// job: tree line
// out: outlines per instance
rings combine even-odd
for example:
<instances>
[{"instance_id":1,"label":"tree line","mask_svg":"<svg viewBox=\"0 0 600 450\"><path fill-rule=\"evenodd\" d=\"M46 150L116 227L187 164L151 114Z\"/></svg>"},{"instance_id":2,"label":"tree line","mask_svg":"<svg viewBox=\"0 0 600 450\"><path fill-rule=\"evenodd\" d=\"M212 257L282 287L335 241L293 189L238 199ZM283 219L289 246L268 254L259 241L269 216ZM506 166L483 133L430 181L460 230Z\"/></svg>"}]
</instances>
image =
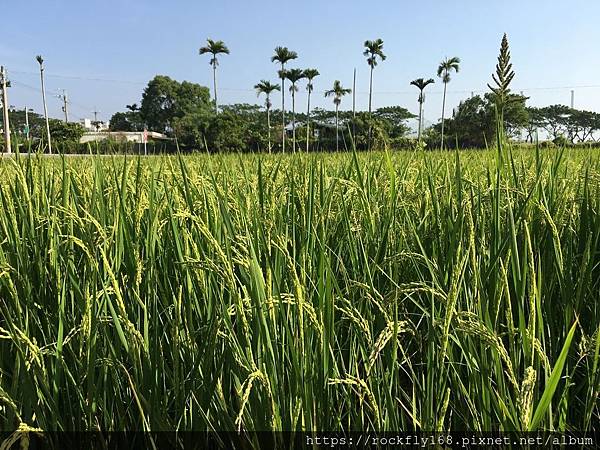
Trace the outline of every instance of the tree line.
<instances>
[{"instance_id":1,"label":"tree line","mask_svg":"<svg viewBox=\"0 0 600 450\"><path fill-rule=\"evenodd\" d=\"M154 77L144 91L140 107L128 105L128 111L115 114L111 120L111 129L138 130L145 126L177 137L183 146L200 149L242 151L246 150L293 151L303 150L348 148L348 141L351 137L359 150L384 143L393 147L422 146L434 147L484 147L494 141L499 110L497 105L502 104L501 118L507 138L534 143L540 130L558 144L595 141L595 133L600 131L600 114L557 105L538 108L526 106L528 97L512 93L508 87L514 77L507 37L503 35L497 69L493 75L489 93L465 99L454 109L450 118L445 115L447 86L453 74L460 72L460 57L445 58L438 66L436 74L443 84L441 121L424 130L422 114L426 88L436 81L432 78L418 78L410 82L418 91L419 114L416 140L408 138L409 129L406 120L416 117L402 106L373 109L372 99L374 69L386 59L381 39L365 41L363 52L370 70L368 111L360 112L341 109L343 97L353 92L338 80L324 94L333 100L334 112L310 108L315 79L321 74L317 69L288 68L298 57L298 53L282 46L275 47L271 62L277 64L278 83L263 79L254 86L258 96L265 96L264 108L243 104L218 106L217 71L220 56L231 54L223 41L207 40L207 45L199 49L200 55L209 54L213 75L213 94L211 99L209 89L187 82L180 83L163 76ZM306 112L298 112L296 96L302 81L306 81L307 99ZM291 96L291 118L286 121L286 90ZM278 92L281 97L281 109L273 109L273 97ZM273 117L278 118L279 124L273 127Z\"/></svg>"},{"instance_id":2,"label":"tree line","mask_svg":"<svg viewBox=\"0 0 600 450\"><path fill-rule=\"evenodd\" d=\"M152 79L144 89L140 103L126 106L127 111L115 113L110 120L110 129L117 131L138 131L145 127L168 135L177 140L177 144L182 150L218 151L283 151L284 133L288 146L285 151L293 151L289 143L298 151L329 150L350 148L349 135L340 131L352 129L357 148L366 150L370 132L373 145L382 145L386 141L398 146L405 145L410 131L406 121L416 116L401 106L379 108L371 112L348 111L337 108L337 112L307 106L306 111L297 111L293 104L291 123L284 122L282 109L272 109L272 85L264 80L256 85L257 94L266 96L265 106L245 104L219 105L217 114L214 100L211 101L208 88L186 81L180 82L164 75L158 75ZM347 90L338 84L326 94L338 105ZM272 126L272 116L281 120L278 126Z\"/></svg>"},{"instance_id":3,"label":"tree line","mask_svg":"<svg viewBox=\"0 0 600 450\"><path fill-rule=\"evenodd\" d=\"M289 68L290 63L298 58L298 53L283 46L275 47L271 62L276 64L279 83L264 79L254 86L258 96L265 96L264 111L249 105L237 104L220 107L218 102L217 71L220 55L230 55L230 50L223 41L207 39L206 45L199 49L199 55L210 55L209 63L212 69L213 83L212 100L207 88L187 82L181 83L164 76L158 76L151 80L144 91L140 105L127 105L128 111L116 113L110 120L111 129L126 131L148 127L175 137L181 145L198 149L231 150L304 151L311 151L311 146L332 149L348 148L347 137L357 149L370 148L381 143L406 144L409 130L405 121L416 116L401 106L374 109L372 101L374 70L379 63L386 60L382 39L364 41L363 53L370 70L368 112L358 112L353 108L351 115L340 109L344 97L353 92L338 80L334 81L332 88L325 91L325 96L332 99L336 114L311 109L311 95L314 89L314 81L320 74L316 68ZM454 56L439 64L438 75L444 84L444 95L442 111L442 124L444 120L445 95L451 72L458 72L460 59ZM308 95L305 115L297 110L296 95L304 81ZM421 137L422 121L423 88L432 81L422 86L418 86L419 79L410 83L420 88L419 141ZM291 120L286 122L286 89L291 97ZM281 109L273 110L272 97L277 92L281 93ZM280 118L280 125L272 126L272 116ZM353 130L351 134L344 133L346 128Z\"/></svg>"},{"instance_id":4,"label":"tree line","mask_svg":"<svg viewBox=\"0 0 600 450\"><path fill-rule=\"evenodd\" d=\"M508 87L515 76L510 59L507 35L502 38L496 71L492 76L489 93L465 99L446 117L446 93L452 74L460 71L460 57L445 58L438 66L436 74L443 84L441 120L427 129L423 128L423 107L427 87L435 82L434 78L417 78L409 83L418 89L419 115L415 116L401 105L379 108L373 108L374 69L387 58L381 39L364 41L363 54L369 67L369 95L367 111L358 111L341 108L343 99L353 92L336 79L332 87L324 91L324 96L332 99L334 111L310 107L315 80L320 74L316 68L302 69L288 66L299 57L297 52L281 46L275 47L271 62L276 64L277 83L264 78L253 86L258 96L264 96L264 107L248 104L219 105L217 77L220 57L231 53L223 41L208 39L206 45L199 49L199 55L209 54L213 78L212 97L209 88L187 81L178 81L159 74L147 83L139 103L126 105L125 111L115 113L110 120L110 129L114 131L140 131L147 129L163 133L170 137L178 149L208 151L280 151L285 152L350 149L353 145L360 150L383 147L400 148L454 148L485 147L496 139L498 119L503 123L502 132L510 139L531 143L538 139L538 131L558 144L597 142L596 134L600 129L600 114L557 105L538 108L527 106L528 97L512 93ZM84 131L81 126L48 118L46 111L43 118L31 111L30 127L26 136L43 141L50 138L62 145L75 145ZM25 133L24 111L13 111L17 133ZM296 104L296 94L303 86L307 92L306 110ZM418 117L417 139L409 137L408 119ZM273 108L272 98L278 92L281 97L281 109ZM43 59L38 55L43 94ZM286 109L286 98L289 92L292 111Z\"/></svg>"}]
</instances>

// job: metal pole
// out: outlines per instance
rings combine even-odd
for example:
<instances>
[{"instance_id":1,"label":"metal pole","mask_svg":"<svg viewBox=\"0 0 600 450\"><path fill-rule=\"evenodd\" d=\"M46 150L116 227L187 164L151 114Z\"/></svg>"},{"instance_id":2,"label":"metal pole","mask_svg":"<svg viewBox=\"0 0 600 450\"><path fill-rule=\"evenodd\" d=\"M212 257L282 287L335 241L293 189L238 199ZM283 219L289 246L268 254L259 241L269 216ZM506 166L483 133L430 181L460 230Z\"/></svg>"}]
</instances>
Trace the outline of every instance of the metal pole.
<instances>
[{"instance_id":1,"label":"metal pole","mask_svg":"<svg viewBox=\"0 0 600 450\"><path fill-rule=\"evenodd\" d=\"M28 108L26 105L25 109L25 113L26 129L26 138L28 142L30 138L30 136L29 117L28 116Z\"/></svg>"},{"instance_id":2,"label":"metal pole","mask_svg":"<svg viewBox=\"0 0 600 450\"><path fill-rule=\"evenodd\" d=\"M0 75L2 87L3 118L5 145L6 153L12 153L11 145L10 126L9 122L8 107L7 85L6 82L6 71L3 65L0 69Z\"/></svg>"},{"instance_id":3,"label":"metal pole","mask_svg":"<svg viewBox=\"0 0 600 450\"><path fill-rule=\"evenodd\" d=\"M47 107L44 78L43 71L44 73L43 59L39 55L38 60L40 67L40 72L41 86L43 102L44 111L46 126L46 131L48 143L48 150L51 155L52 152L51 139L51 135L50 131L48 114Z\"/></svg>"},{"instance_id":4,"label":"metal pole","mask_svg":"<svg viewBox=\"0 0 600 450\"><path fill-rule=\"evenodd\" d=\"M96 107L94 107L94 112L93 110L94 118L94 122L93 124L96 132L100 131L99 130L99 123L97 117L97 116L100 111L99 110L98 112Z\"/></svg>"}]
</instances>

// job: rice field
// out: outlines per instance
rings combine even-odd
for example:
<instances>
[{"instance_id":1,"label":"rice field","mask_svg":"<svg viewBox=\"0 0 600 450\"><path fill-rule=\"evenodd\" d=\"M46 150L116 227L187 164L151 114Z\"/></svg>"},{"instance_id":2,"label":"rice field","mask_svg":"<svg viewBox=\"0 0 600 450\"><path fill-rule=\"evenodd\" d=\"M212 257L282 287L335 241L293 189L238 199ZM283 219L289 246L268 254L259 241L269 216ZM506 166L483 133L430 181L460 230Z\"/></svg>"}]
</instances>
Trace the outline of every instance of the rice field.
<instances>
[{"instance_id":1,"label":"rice field","mask_svg":"<svg viewBox=\"0 0 600 450\"><path fill-rule=\"evenodd\" d=\"M495 151L289 155L40 158L36 156L0 160L0 430L35 427L44 430L415 430L600 430L600 152L595 150L505 150L498 155Z\"/></svg>"}]
</instances>

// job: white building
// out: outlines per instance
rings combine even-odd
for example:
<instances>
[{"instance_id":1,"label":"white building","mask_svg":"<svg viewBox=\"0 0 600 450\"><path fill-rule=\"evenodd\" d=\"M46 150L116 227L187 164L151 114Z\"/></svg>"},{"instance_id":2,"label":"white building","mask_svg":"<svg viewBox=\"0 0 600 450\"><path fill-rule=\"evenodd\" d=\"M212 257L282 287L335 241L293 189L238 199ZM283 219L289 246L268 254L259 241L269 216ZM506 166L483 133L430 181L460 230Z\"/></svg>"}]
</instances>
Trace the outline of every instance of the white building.
<instances>
[{"instance_id":1,"label":"white building","mask_svg":"<svg viewBox=\"0 0 600 450\"><path fill-rule=\"evenodd\" d=\"M79 143L97 142L107 140L108 139L119 142L144 143L144 131L136 132L112 131L91 131L85 133L81 138ZM157 132L147 131L147 137L149 141L164 140L169 140L170 138L163 134Z\"/></svg>"},{"instance_id":2,"label":"white building","mask_svg":"<svg viewBox=\"0 0 600 450\"><path fill-rule=\"evenodd\" d=\"M82 118L84 119L80 119L80 124L88 131L107 131L109 128L109 124L108 122L98 121L97 122L87 118Z\"/></svg>"}]
</instances>

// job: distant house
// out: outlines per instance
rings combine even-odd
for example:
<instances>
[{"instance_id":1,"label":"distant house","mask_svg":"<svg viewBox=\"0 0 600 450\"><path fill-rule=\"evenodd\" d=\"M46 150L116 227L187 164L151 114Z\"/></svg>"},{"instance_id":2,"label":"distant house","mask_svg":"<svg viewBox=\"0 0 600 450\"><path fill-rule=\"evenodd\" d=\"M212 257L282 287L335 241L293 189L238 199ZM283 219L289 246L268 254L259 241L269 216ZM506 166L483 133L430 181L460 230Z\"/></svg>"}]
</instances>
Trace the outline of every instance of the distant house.
<instances>
[{"instance_id":1,"label":"distant house","mask_svg":"<svg viewBox=\"0 0 600 450\"><path fill-rule=\"evenodd\" d=\"M113 131L100 131L98 132L87 132L80 138L80 143L97 142L110 139L119 142L140 143L144 142L144 131L135 132ZM172 140L165 135L157 132L147 131L148 140L158 141L163 140Z\"/></svg>"},{"instance_id":2,"label":"distant house","mask_svg":"<svg viewBox=\"0 0 600 450\"><path fill-rule=\"evenodd\" d=\"M80 119L79 123L82 125L85 130L90 131L107 131L109 128L109 124L108 122L98 121L94 121L88 118L83 118L85 119Z\"/></svg>"},{"instance_id":3,"label":"distant house","mask_svg":"<svg viewBox=\"0 0 600 450\"><path fill-rule=\"evenodd\" d=\"M317 120L311 120L311 132L314 137L319 137L320 131L325 130L332 130L335 132L336 127L335 123L331 123ZM293 131L294 127L291 121L285 126L286 134L291 135ZM301 121L297 121L295 125L296 131L300 128L306 126L306 122ZM344 129L344 122L340 120L340 128Z\"/></svg>"}]
</instances>

